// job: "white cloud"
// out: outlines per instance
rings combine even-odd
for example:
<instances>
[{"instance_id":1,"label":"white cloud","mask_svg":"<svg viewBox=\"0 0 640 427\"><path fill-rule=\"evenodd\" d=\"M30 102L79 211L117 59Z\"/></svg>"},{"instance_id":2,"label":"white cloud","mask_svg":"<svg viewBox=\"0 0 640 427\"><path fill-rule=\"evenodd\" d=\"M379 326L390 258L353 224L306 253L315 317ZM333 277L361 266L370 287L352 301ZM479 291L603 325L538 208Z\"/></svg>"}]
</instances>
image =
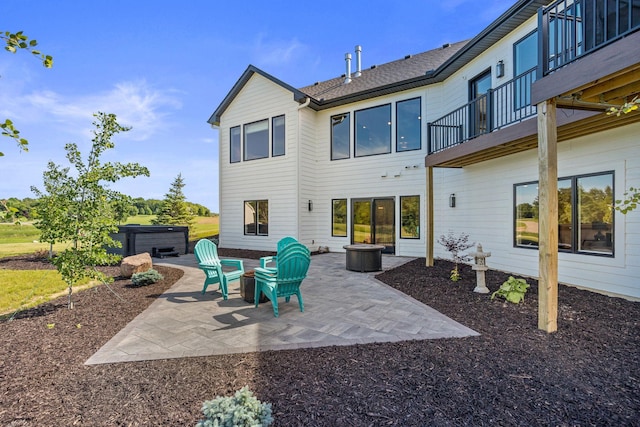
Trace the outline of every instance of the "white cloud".
<instances>
[{"instance_id":1,"label":"white cloud","mask_svg":"<svg viewBox=\"0 0 640 427\"><path fill-rule=\"evenodd\" d=\"M9 112L19 112L21 123L43 123L50 122L72 134L87 136L93 128L91 124L94 120L92 115L98 111L116 114L121 125L132 126L132 131L127 134L128 139L139 141L147 140L171 126L170 118L173 111L181 109L182 103L175 91L154 88L144 80L118 82L110 89L95 93L84 94L77 96L69 96L48 90L27 93L17 97L15 93L10 97L0 96L0 102L5 106L0 112L5 115Z\"/></svg>"},{"instance_id":2,"label":"white cloud","mask_svg":"<svg viewBox=\"0 0 640 427\"><path fill-rule=\"evenodd\" d=\"M259 33L251 50L256 63L262 66L269 65L281 65L292 62L302 53L305 51L305 45L295 38L291 40L268 40L264 33Z\"/></svg>"}]
</instances>

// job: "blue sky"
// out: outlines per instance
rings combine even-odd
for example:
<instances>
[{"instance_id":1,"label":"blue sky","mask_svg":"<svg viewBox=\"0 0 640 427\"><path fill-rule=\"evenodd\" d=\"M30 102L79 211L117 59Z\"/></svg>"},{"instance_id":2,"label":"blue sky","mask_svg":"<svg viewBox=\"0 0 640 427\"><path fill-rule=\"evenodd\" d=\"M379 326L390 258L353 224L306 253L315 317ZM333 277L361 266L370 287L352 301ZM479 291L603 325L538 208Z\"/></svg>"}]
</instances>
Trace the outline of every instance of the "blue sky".
<instances>
[{"instance_id":1,"label":"blue sky","mask_svg":"<svg viewBox=\"0 0 640 427\"><path fill-rule=\"evenodd\" d=\"M511 6L516 0L330 1L233 1L193 0L182 2L162 0L147 1L125 0L26 0L3 4L0 31L23 31L38 41L41 52L54 56L54 68L46 69L31 54L0 52L0 122L9 117L29 142L29 152L21 152L10 138L0 137L0 192L0 197L34 197L30 185L43 189L42 176L49 160L66 167L64 144L75 141L85 156L90 148L93 113L100 111L117 114L119 123L132 127L132 131L114 136L116 148L103 155L103 161L137 162L149 168L152 176L123 180L111 187L133 197L163 199L177 175L182 173L186 198L218 212L218 134L205 122L250 63L296 88L344 74L344 54L361 44L363 69L451 43L473 37Z\"/></svg>"}]
</instances>

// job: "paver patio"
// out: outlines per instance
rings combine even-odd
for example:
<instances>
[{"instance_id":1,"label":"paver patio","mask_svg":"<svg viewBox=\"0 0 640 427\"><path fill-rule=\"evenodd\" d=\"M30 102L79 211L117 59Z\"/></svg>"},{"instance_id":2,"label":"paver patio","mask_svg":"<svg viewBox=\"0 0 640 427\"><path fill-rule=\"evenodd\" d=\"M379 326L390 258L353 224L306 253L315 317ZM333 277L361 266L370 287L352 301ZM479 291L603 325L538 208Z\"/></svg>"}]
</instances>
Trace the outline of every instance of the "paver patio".
<instances>
[{"instance_id":1,"label":"paver patio","mask_svg":"<svg viewBox=\"0 0 640 427\"><path fill-rule=\"evenodd\" d=\"M202 356L248 352L369 343L471 336L478 333L452 320L433 309L375 279L375 273L362 273L345 270L345 253L330 253L312 256L309 272L301 288L306 311L300 312L295 296L287 303L279 298L279 318L274 317L270 302L260 304L258 309L241 298L238 280L229 285L229 298L225 302L215 286L210 286L205 295L201 295L204 273L198 269L193 253L156 262L183 269L185 275L84 363L89 365L96 364ZM409 261L406 257L383 256L383 269L390 269ZM258 266L259 260L244 259L244 269L248 270Z\"/></svg>"}]
</instances>

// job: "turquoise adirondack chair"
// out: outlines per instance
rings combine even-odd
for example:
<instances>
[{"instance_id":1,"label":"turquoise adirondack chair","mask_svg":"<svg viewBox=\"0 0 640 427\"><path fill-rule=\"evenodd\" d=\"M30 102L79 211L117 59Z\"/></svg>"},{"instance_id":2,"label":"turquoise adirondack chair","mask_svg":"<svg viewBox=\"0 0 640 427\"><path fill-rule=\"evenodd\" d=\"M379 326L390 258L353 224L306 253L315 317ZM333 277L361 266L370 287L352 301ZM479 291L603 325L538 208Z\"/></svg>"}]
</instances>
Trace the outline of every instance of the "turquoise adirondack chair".
<instances>
[{"instance_id":1,"label":"turquoise adirondack chair","mask_svg":"<svg viewBox=\"0 0 640 427\"><path fill-rule=\"evenodd\" d=\"M255 295L259 296L262 291L271 302L275 317L279 316L278 307L278 298L285 297L285 301L289 303L291 295L296 295L302 313L304 310L304 305L300 289L301 282L306 278L310 263L310 253L306 246L297 242L288 244L283 250L278 252L275 268L255 268ZM255 306L258 308L259 298L255 298Z\"/></svg>"},{"instance_id":2,"label":"turquoise adirondack chair","mask_svg":"<svg viewBox=\"0 0 640 427\"><path fill-rule=\"evenodd\" d=\"M288 244L298 242L295 238L288 236L278 241L277 246L277 253L281 252ZM260 257L260 268L270 268L266 266L268 263L277 262L277 255L274 256Z\"/></svg>"},{"instance_id":3,"label":"turquoise adirondack chair","mask_svg":"<svg viewBox=\"0 0 640 427\"><path fill-rule=\"evenodd\" d=\"M218 283L224 300L228 300L228 283L235 280L239 280L240 276L244 273L243 260L227 259L219 259L216 245L208 239L203 239L198 241L194 249L194 253L198 263L199 268L203 270L206 276L202 292L203 295L206 291L208 285ZM224 271L223 267L227 267L227 271ZM234 270L228 271L230 266Z\"/></svg>"}]
</instances>

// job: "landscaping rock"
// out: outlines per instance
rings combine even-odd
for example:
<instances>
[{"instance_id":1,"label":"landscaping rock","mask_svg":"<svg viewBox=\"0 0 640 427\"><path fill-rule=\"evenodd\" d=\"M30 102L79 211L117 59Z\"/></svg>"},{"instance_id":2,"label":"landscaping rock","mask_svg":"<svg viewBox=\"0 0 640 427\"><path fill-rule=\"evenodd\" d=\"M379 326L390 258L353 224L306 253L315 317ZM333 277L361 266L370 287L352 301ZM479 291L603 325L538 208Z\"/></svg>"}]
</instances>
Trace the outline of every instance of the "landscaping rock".
<instances>
[{"instance_id":1,"label":"landscaping rock","mask_svg":"<svg viewBox=\"0 0 640 427\"><path fill-rule=\"evenodd\" d=\"M123 277L130 278L134 273L138 273L147 271L151 269L153 265L152 262L152 258L148 252L143 253L123 258L120 268L121 270L121 274Z\"/></svg>"}]
</instances>

